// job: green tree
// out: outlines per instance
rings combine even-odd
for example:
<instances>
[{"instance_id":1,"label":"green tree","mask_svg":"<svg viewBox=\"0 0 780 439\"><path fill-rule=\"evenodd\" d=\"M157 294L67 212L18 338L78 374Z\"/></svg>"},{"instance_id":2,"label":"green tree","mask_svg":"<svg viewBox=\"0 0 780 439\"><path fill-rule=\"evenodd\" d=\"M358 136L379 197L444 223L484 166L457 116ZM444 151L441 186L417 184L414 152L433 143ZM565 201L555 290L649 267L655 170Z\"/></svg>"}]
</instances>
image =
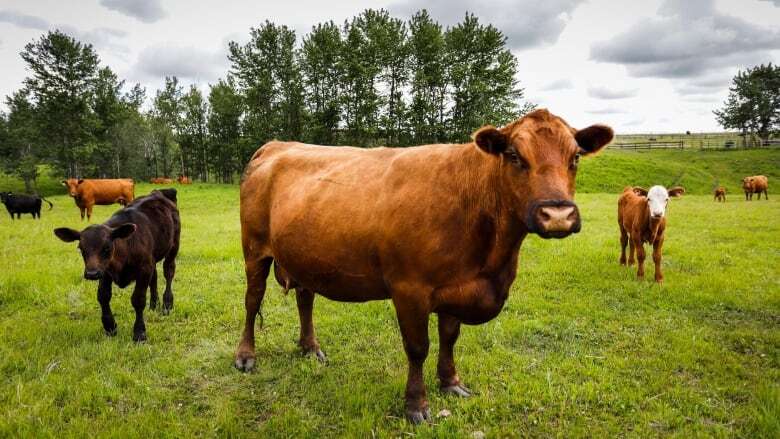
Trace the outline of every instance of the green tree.
<instances>
[{"instance_id":1,"label":"green tree","mask_svg":"<svg viewBox=\"0 0 780 439\"><path fill-rule=\"evenodd\" d=\"M183 97L181 103L183 113L181 121L181 127L179 135L181 150L180 160L182 175L194 176L196 172L200 179L205 180L207 172L207 119L208 105L201 92L196 86L192 85L189 90Z\"/></svg>"},{"instance_id":2,"label":"green tree","mask_svg":"<svg viewBox=\"0 0 780 439\"><path fill-rule=\"evenodd\" d=\"M338 129L341 118L340 103L341 83L340 56L342 49L342 43L340 30L332 21L313 27L311 32L304 38L301 51L301 69L303 74L305 87L305 100L309 116L307 133L312 142L319 144L334 145L338 143Z\"/></svg>"},{"instance_id":3,"label":"green tree","mask_svg":"<svg viewBox=\"0 0 780 439\"><path fill-rule=\"evenodd\" d=\"M226 80L221 80L216 84L211 86L208 98L210 109L208 116L209 148L209 153L211 169L218 180L224 183L231 183L234 173L240 170L240 166L247 162L254 151L246 151L242 148L241 135L242 128L241 124L244 101L231 77Z\"/></svg>"},{"instance_id":4,"label":"green tree","mask_svg":"<svg viewBox=\"0 0 780 439\"><path fill-rule=\"evenodd\" d=\"M153 101L153 107L151 113L151 130L156 140L156 147L148 159L153 167L156 176L171 177L173 170L173 163L179 151L179 145L177 141L177 135L180 131L181 125L182 103L182 89L176 76L166 77L163 90L158 90Z\"/></svg>"},{"instance_id":5,"label":"green tree","mask_svg":"<svg viewBox=\"0 0 780 439\"><path fill-rule=\"evenodd\" d=\"M90 106L94 83L97 79L99 59L91 45L82 43L57 30L48 32L37 40L26 45L21 55L32 75L24 81L36 105L36 114L40 130L47 134L47 144L50 150L46 157L62 175L77 176L81 173L90 155L93 143L94 119Z\"/></svg>"},{"instance_id":6,"label":"green tree","mask_svg":"<svg viewBox=\"0 0 780 439\"><path fill-rule=\"evenodd\" d=\"M84 165L91 169L85 172L86 175L102 177L119 177L123 171L122 165L128 157L122 157L116 149L113 140L113 134L117 127L127 115L127 107L123 101L121 91L124 85L124 81L120 81L109 67L104 67L99 70L95 81L91 105L95 120L93 128L94 148L91 152L90 161Z\"/></svg>"},{"instance_id":7,"label":"green tree","mask_svg":"<svg viewBox=\"0 0 780 439\"><path fill-rule=\"evenodd\" d=\"M32 193L38 173L38 166L42 155L40 138L37 124L36 109L30 101L29 90L23 89L6 98L6 104L9 110L7 117L3 117L0 144L0 162L5 173L18 177L24 181L26 192Z\"/></svg>"},{"instance_id":8,"label":"green tree","mask_svg":"<svg viewBox=\"0 0 780 439\"><path fill-rule=\"evenodd\" d=\"M722 109L714 111L718 123L726 129L738 129L743 134L755 135L763 141L768 140L770 136L780 132L780 67L770 64L756 66L743 71L739 71L733 79L729 95Z\"/></svg>"},{"instance_id":9,"label":"green tree","mask_svg":"<svg viewBox=\"0 0 780 439\"><path fill-rule=\"evenodd\" d=\"M410 68L413 73L411 80L411 103L409 111L409 126L411 131L412 143L418 144L440 142L446 140L445 129L445 119L447 96L447 85L444 55L445 51L444 37L441 25L433 21L426 10L422 10L413 15L409 23L410 36L408 42L410 57Z\"/></svg>"},{"instance_id":10,"label":"green tree","mask_svg":"<svg viewBox=\"0 0 780 439\"><path fill-rule=\"evenodd\" d=\"M449 68L448 80L451 88L452 105L449 124L450 141L466 141L473 131L486 123L502 125L516 118L520 112L519 102L523 94L515 77L517 70L517 60L506 46L506 38L503 33L491 25L483 26L473 14L467 14L463 22L447 30L445 34L446 50L446 64Z\"/></svg>"}]
</instances>

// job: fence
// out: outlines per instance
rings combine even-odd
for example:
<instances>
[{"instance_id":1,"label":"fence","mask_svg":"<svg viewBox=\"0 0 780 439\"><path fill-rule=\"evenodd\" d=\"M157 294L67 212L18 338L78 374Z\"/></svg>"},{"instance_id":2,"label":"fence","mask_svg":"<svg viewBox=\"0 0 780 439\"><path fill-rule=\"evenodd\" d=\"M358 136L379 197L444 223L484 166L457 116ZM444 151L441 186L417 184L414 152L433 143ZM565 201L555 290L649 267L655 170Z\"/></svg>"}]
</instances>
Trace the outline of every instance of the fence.
<instances>
[{"instance_id":1,"label":"fence","mask_svg":"<svg viewBox=\"0 0 780 439\"><path fill-rule=\"evenodd\" d=\"M726 150L731 149L762 148L776 148L780 147L780 140L776 139L763 141L743 138L714 137L681 136L676 138L670 139L656 140L651 136L640 139L634 140L635 136L625 136L628 138L619 138L607 147L617 149L641 150L639 149L717 149Z\"/></svg>"}]
</instances>

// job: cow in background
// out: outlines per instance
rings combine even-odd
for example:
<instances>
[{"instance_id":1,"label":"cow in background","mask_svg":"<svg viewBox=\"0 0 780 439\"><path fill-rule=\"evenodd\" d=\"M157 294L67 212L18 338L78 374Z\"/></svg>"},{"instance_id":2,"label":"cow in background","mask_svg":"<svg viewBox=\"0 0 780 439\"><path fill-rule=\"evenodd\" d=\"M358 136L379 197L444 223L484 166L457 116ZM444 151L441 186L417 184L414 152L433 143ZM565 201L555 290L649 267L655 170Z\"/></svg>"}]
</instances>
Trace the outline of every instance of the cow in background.
<instances>
[{"instance_id":1,"label":"cow in background","mask_svg":"<svg viewBox=\"0 0 780 439\"><path fill-rule=\"evenodd\" d=\"M715 189L714 194L714 201L724 202L725 204L726 200L726 190L724 187L720 186Z\"/></svg>"},{"instance_id":2,"label":"cow in background","mask_svg":"<svg viewBox=\"0 0 780 439\"><path fill-rule=\"evenodd\" d=\"M40 211L41 213L42 200L49 204L50 210L53 208L53 204L41 196L37 195L33 196L21 194L14 194L10 192L2 192L0 195L0 200L5 206L13 221L15 213L17 219L20 219L23 213L29 213L35 218L41 219Z\"/></svg>"},{"instance_id":3,"label":"cow in background","mask_svg":"<svg viewBox=\"0 0 780 439\"><path fill-rule=\"evenodd\" d=\"M766 176L762 175L758 175L756 176L752 176L744 177L742 181L742 186L745 193L746 201L751 200L754 193L757 194L757 198L759 201L762 192L768 201L768 180Z\"/></svg>"},{"instance_id":4,"label":"cow in background","mask_svg":"<svg viewBox=\"0 0 780 439\"><path fill-rule=\"evenodd\" d=\"M653 258L655 265L655 281L659 283L663 281L663 275L661 267L661 253L665 235L666 223L666 208L670 197L679 197L686 191L681 187L675 187L668 190L664 186L656 185L647 190L639 187L626 187L620 197L618 203L618 222L620 230L621 255L620 260L620 265L633 265L635 250L638 264L637 276L640 280L644 278L644 263L645 259L644 242L650 243L653 247ZM630 244L630 253L626 262L626 245Z\"/></svg>"},{"instance_id":5,"label":"cow in background","mask_svg":"<svg viewBox=\"0 0 780 439\"><path fill-rule=\"evenodd\" d=\"M169 178L165 177L155 177L150 180L150 183L155 184L172 184L173 180Z\"/></svg>"},{"instance_id":6,"label":"cow in background","mask_svg":"<svg viewBox=\"0 0 780 439\"><path fill-rule=\"evenodd\" d=\"M187 185L192 184L192 180L188 177L184 175L180 175L177 179L177 180L179 184Z\"/></svg>"},{"instance_id":7,"label":"cow in background","mask_svg":"<svg viewBox=\"0 0 780 439\"><path fill-rule=\"evenodd\" d=\"M82 221L86 214L88 221L91 220L92 209L94 205L110 205L116 203L125 206L134 200L134 183L132 179L68 179L61 182L68 190L69 195L74 198L75 203L79 207Z\"/></svg>"}]
</instances>

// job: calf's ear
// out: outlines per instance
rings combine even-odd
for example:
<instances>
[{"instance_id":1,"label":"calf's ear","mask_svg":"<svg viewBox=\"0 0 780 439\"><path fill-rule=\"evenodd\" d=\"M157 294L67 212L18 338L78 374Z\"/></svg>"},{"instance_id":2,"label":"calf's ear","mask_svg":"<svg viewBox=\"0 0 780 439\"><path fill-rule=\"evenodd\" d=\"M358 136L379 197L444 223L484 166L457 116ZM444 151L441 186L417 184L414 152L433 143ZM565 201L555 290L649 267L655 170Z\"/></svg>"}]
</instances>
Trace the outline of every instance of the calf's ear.
<instances>
[{"instance_id":1,"label":"calf's ear","mask_svg":"<svg viewBox=\"0 0 780 439\"><path fill-rule=\"evenodd\" d=\"M128 237L133 234L136 230L137 226L132 223L126 223L112 229L111 234L111 239L123 239Z\"/></svg>"},{"instance_id":2,"label":"calf's ear","mask_svg":"<svg viewBox=\"0 0 780 439\"><path fill-rule=\"evenodd\" d=\"M76 241L80 239L80 232L76 230L68 228L56 228L53 233L61 240L65 242L71 242Z\"/></svg>"},{"instance_id":3,"label":"calf's ear","mask_svg":"<svg viewBox=\"0 0 780 439\"><path fill-rule=\"evenodd\" d=\"M668 190L668 195L671 197L678 197L685 193L685 189L682 187L675 187Z\"/></svg>"},{"instance_id":4,"label":"calf's ear","mask_svg":"<svg viewBox=\"0 0 780 439\"><path fill-rule=\"evenodd\" d=\"M508 143L507 136L499 130L492 126L485 126L476 132L473 137L475 142L478 147L487 152L493 154L500 154L506 150Z\"/></svg>"},{"instance_id":5,"label":"calf's ear","mask_svg":"<svg viewBox=\"0 0 780 439\"><path fill-rule=\"evenodd\" d=\"M609 127L605 125L597 124L577 131L574 137L581 149L585 150L585 154L591 154L599 151L606 145L611 142L614 136L613 130Z\"/></svg>"},{"instance_id":6,"label":"calf's ear","mask_svg":"<svg viewBox=\"0 0 780 439\"><path fill-rule=\"evenodd\" d=\"M647 196L648 192L648 190L644 188L636 186L632 188L635 194L642 196Z\"/></svg>"}]
</instances>

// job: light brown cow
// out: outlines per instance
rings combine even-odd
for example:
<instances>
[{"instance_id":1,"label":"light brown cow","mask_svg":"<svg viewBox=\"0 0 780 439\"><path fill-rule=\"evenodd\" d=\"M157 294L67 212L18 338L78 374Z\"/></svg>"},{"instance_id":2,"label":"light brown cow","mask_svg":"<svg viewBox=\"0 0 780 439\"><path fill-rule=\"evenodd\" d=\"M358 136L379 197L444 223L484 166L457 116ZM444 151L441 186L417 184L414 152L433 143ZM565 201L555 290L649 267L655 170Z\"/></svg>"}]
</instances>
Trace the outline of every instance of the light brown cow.
<instances>
[{"instance_id":1,"label":"light brown cow","mask_svg":"<svg viewBox=\"0 0 780 439\"><path fill-rule=\"evenodd\" d=\"M626 265L626 245L630 243L630 252L628 260L629 266L634 264L634 256L635 250L638 264L637 276L640 280L644 278L644 264L645 258L644 243L648 241L653 247L653 258L655 265L655 282L663 282L663 275L661 267L661 253L665 235L666 221L665 211L670 197L678 197L685 192L683 187L675 187L668 190L662 186L653 186L649 191L638 187L626 187L620 197L618 203L618 222L621 234L620 238L621 248L620 265Z\"/></svg>"},{"instance_id":2,"label":"light brown cow","mask_svg":"<svg viewBox=\"0 0 780 439\"><path fill-rule=\"evenodd\" d=\"M179 184L187 185L192 184L192 180L188 177L184 175L180 175L177 179L177 180Z\"/></svg>"},{"instance_id":3,"label":"light brown cow","mask_svg":"<svg viewBox=\"0 0 780 439\"><path fill-rule=\"evenodd\" d=\"M767 191L768 187L768 180L766 176L762 175L755 176L744 177L742 183L743 189L745 193L746 200L752 200L753 193L757 194L757 199L760 200L761 193L763 192L766 200L768 200L768 195Z\"/></svg>"},{"instance_id":4,"label":"light brown cow","mask_svg":"<svg viewBox=\"0 0 780 439\"><path fill-rule=\"evenodd\" d=\"M714 201L726 202L726 191L724 187L720 186L715 189L714 194Z\"/></svg>"},{"instance_id":5,"label":"light brown cow","mask_svg":"<svg viewBox=\"0 0 780 439\"><path fill-rule=\"evenodd\" d=\"M107 205L118 203L123 206L133 201L134 197L134 183L132 179L68 179L61 182L68 190L69 195L74 198L75 203L79 207L82 221L86 214L88 221L91 220L92 209L94 205Z\"/></svg>"},{"instance_id":6,"label":"light brown cow","mask_svg":"<svg viewBox=\"0 0 780 439\"><path fill-rule=\"evenodd\" d=\"M150 183L155 184L172 184L173 180L169 178L165 177L155 177L150 180Z\"/></svg>"},{"instance_id":7,"label":"light brown cow","mask_svg":"<svg viewBox=\"0 0 780 439\"><path fill-rule=\"evenodd\" d=\"M539 109L499 130L489 125L479 130L471 143L400 148L374 148L332 147L273 141L262 146L247 165L240 189L240 213L247 285L245 300L246 322L234 363L241 370L250 370L255 364L254 324L265 293L266 281L273 260L284 286L295 286L301 327L299 343L305 352L324 358L313 332L312 309L315 292L332 300L351 302L390 299L394 304L409 365L405 397L407 418L416 423L430 419L422 368L429 349L428 324L430 313L438 314L440 347L437 371L442 390L467 397L470 393L456 373L452 352L462 324L480 324L495 318L503 307L516 274L520 244L529 232L548 238L562 238L580 230L580 215L573 200L579 156L596 152L613 139L613 130L600 124L577 131L560 118Z\"/></svg>"}]
</instances>

